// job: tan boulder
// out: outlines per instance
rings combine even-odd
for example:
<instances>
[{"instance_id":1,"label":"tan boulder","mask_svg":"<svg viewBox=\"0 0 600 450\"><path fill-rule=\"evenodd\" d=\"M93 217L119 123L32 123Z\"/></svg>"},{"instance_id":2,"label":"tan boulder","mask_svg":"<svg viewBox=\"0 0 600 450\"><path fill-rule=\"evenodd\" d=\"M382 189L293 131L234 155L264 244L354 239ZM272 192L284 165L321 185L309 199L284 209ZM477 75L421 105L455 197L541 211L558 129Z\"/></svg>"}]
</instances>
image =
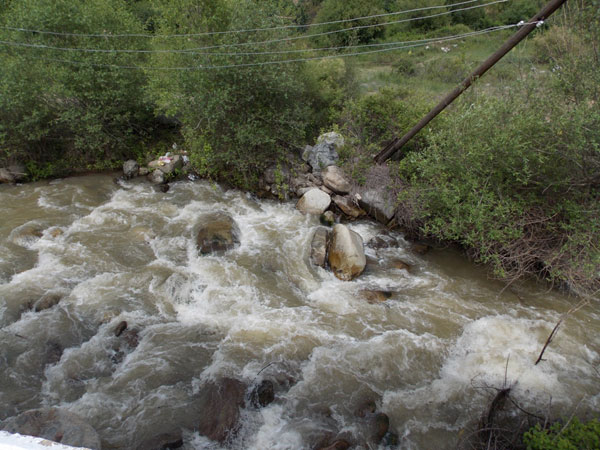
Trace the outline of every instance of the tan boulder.
<instances>
[{"instance_id":1,"label":"tan boulder","mask_svg":"<svg viewBox=\"0 0 600 450\"><path fill-rule=\"evenodd\" d=\"M331 202L331 197L320 189L314 188L306 192L298 202L296 206L297 209L306 214L314 214L319 215L328 209Z\"/></svg>"},{"instance_id":2,"label":"tan boulder","mask_svg":"<svg viewBox=\"0 0 600 450\"><path fill-rule=\"evenodd\" d=\"M363 241L360 235L352 231L344 225L338 223L333 229L328 250L328 258L329 264L336 277L344 281L348 281L352 280L358 276L364 271L366 264Z\"/></svg>"},{"instance_id":3,"label":"tan boulder","mask_svg":"<svg viewBox=\"0 0 600 450\"><path fill-rule=\"evenodd\" d=\"M324 185L333 191L339 194L346 194L350 192L352 187L350 181L348 180L340 167L333 165L324 168L321 174Z\"/></svg>"}]
</instances>

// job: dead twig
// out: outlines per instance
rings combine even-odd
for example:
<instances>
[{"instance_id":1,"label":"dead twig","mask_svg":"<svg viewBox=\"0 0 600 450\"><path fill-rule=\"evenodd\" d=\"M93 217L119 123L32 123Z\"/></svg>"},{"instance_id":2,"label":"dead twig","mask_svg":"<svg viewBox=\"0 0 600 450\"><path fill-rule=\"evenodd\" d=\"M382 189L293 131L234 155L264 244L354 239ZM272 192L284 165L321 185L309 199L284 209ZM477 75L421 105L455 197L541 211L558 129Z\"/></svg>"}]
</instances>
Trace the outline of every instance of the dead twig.
<instances>
[{"instance_id":1,"label":"dead twig","mask_svg":"<svg viewBox=\"0 0 600 450\"><path fill-rule=\"evenodd\" d=\"M557 323L548 337L539 355L539 356L534 365L536 365L542 360L544 352L552 341L558 330L563 321L570 315L576 312L589 304L589 300L586 299L581 301L576 305L561 316Z\"/></svg>"}]
</instances>

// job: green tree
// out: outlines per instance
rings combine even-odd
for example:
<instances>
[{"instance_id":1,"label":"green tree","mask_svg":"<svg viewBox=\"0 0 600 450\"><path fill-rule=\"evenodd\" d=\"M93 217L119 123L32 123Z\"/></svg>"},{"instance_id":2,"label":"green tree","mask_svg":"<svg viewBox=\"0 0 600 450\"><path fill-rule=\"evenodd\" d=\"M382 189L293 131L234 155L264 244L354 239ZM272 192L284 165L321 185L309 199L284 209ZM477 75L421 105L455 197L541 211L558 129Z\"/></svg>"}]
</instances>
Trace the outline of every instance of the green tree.
<instances>
[{"instance_id":1,"label":"green tree","mask_svg":"<svg viewBox=\"0 0 600 450\"><path fill-rule=\"evenodd\" d=\"M237 185L249 187L257 181L257 177L268 163L283 157L288 150L303 144L307 128L313 120L310 111L310 97L303 73L303 65L297 63L265 65L254 64L280 60L282 55L247 55L239 54L277 50L277 46L269 45L247 44L279 37L282 33L262 32L196 36L183 46L200 48L226 44L230 47L204 49L205 54L178 54L158 55L153 64L181 67L195 67L195 69L175 72L152 72L150 94L156 99L160 111L180 118L183 123L183 135L194 164L202 175L224 178ZM254 1L206 0L200 1L178 0L174 2L156 2L161 14L159 26L160 33L199 33L238 29L263 28L277 25L281 23L275 16L276 9L267 2ZM166 41L157 40L157 46L167 45Z\"/></svg>"},{"instance_id":2,"label":"green tree","mask_svg":"<svg viewBox=\"0 0 600 450\"><path fill-rule=\"evenodd\" d=\"M144 46L144 40L55 35L2 29L1 40L13 42L15 46L3 45L0 51L0 157L40 163L68 159L71 166L110 164L109 160L117 160L127 153L129 146L144 134L151 111L143 100L142 89L146 79L142 70L119 69L113 66L132 66L143 64L144 56L111 52L111 49L137 49ZM13 27L81 34L110 33L143 33L142 25L127 9L125 3L120 0L24 0L11 3L2 18L4 23ZM48 47L103 49L108 53L54 50Z\"/></svg>"}]
</instances>

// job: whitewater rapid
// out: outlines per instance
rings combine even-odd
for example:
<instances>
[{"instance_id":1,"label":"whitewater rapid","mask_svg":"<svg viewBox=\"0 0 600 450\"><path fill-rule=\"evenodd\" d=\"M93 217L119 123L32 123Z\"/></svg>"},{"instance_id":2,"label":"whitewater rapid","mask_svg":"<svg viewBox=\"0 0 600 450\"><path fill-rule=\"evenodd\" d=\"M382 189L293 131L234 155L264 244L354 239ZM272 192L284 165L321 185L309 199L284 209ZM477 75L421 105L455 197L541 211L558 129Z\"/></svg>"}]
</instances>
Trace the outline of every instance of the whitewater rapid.
<instances>
[{"instance_id":1,"label":"whitewater rapid","mask_svg":"<svg viewBox=\"0 0 600 450\"><path fill-rule=\"evenodd\" d=\"M207 182L178 182L164 195L141 180L116 184L105 174L16 186L0 186L0 402L0 420L33 408L57 406L82 416L98 431L106 448L135 448L147 435L184 429L184 449L223 448L195 431L198 413L194 398L207 382L224 376L251 384L263 378L275 382L275 401L264 409L243 409L241 428L225 449L311 449L324 435L345 436L357 443L364 442L365 427L354 411L370 399L390 418L390 429L399 436L401 449L454 448L462 433L484 413L496 387L512 386L515 398L533 410L596 414L600 411L600 310L595 302L567 319L539 365L533 365L552 327L576 301L541 284L525 283L506 288L452 250L434 250L425 256L416 254L398 232L399 247L377 251L368 248L369 265L365 273L353 282L341 282L326 270L310 266L308 249L319 218L300 214L291 203L263 200ZM221 256L199 256L194 238L200 216L218 211L228 213L240 227L241 245ZM119 356L114 329L123 320L139 332L139 345ZM28 308L32 302L49 292L63 297L57 306L37 313ZM349 223L365 242L384 230L371 221ZM392 291L390 300L370 305L360 293L365 289ZM48 363L48 347L64 349L57 360ZM397 258L411 265L410 271L392 267Z\"/></svg>"}]
</instances>

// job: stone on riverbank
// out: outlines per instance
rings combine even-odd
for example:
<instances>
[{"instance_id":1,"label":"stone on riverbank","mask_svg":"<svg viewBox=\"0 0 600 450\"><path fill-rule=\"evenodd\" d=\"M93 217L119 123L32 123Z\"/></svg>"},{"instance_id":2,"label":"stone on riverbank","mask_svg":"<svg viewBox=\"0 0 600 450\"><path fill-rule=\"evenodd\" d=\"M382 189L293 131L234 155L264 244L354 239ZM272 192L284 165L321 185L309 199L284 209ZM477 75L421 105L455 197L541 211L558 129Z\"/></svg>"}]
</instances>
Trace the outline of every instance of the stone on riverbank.
<instances>
[{"instance_id":1,"label":"stone on riverbank","mask_svg":"<svg viewBox=\"0 0 600 450\"><path fill-rule=\"evenodd\" d=\"M313 172L319 172L323 169L329 166L335 165L339 159L337 149L344 145L344 138L338 133L332 132L321 135L318 139L317 143L314 147L308 146L305 149L302 155L302 159L308 163L312 168Z\"/></svg>"},{"instance_id":2,"label":"stone on riverbank","mask_svg":"<svg viewBox=\"0 0 600 450\"><path fill-rule=\"evenodd\" d=\"M30 410L22 413L17 416L9 418L0 423L0 429L7 432L38 437L68 445L79 447L86 447L92 449L101 449L101 443L100 437L92 427L80 417L67 411L55 408L42 408L44 409Z\"/></svg>"},{"instance_id":3,"label":"stone on riverbank","mask_svg":"<svg viewBox=\"0 0 600 450\"><path fill-rule=\"evenodd\" d=\"M150 183L158 185L159 184L163 184L165 181L165 175L161 170L157 169L155 169L147 175L147 178Z\"/></svg>"},{"instance_id":4,"label":"stone on riverbank","mask_svg":"<svg viewBox=\"0 0 600 450\"><path fill-rule=\"evenodd\" d=\"M333 229L332 235L329 243L328 254L328 258L329 264L336 277L344 281L349 281L360 275L364 270L366 266L366 259L363 246L363 241L360 235L349 229L344 225L338 224Z\"/></svg>"},{"instance_id":5,"label":"stone on riverbank","mask_svg":"<svg viewBox=\"0 0 600 450\"><path fill-rule=\"evenodd\" d=\"M123 165L123 175L126 180L128 180L138 176L139 170L140 168L138 163L134 160L127 160Z\"/></svg>"},{"instance_id":6,"label":"stone on riverbank","mask_svg":"<svg viewBox=\"0 0 600 450\"><path fill-rule=\"evenodd\" d=\"M314 188L306 192L298 202L296 206L297 209L306 214L312 214L319 215L325 212L331 203L331 197L320 189Z\"/></svg>"},{"instance_id":7,"label":"stone on riverbank","mask_svg":"<svg viewBox=\"0 0 600 450\"><path fill-rule=\"evenodd\" d=\"M325 168L322 172L322 176L323 184L334 192L338 194L346 194L350 192L352 187L350 181L346 177L341 168L335 165L332 165Z\"/></svg>"},{"instance_id":8,"label":"stone on riverbank","mask_svg":"<svg viewBox=\"0 0 600 450\"><path fill-rule=\"evenodd\" d=\"M395 201L392 195L384 188L379 189L370 189L361 191L358 200L360 206L372 217L386 226L392 219L395 213Z\"/></svg>"},{"instance_id":9,"label":"stone on riverbank","mask_svg":"<svg viewBox=\"0 0 600 450\"><path fill-rule=\"evenodd\" d=\"M198 229L196 237L197 248L202 255L217 252L223 252L231 249L240 244L240 232L238 227L234 220L229 216L223 213L217 213L204 216Z\"/></svg>"},{"instance_id":10,"label":"stone on riverbank","mask_svg":"<svg viewBox=\"0 0 600 450\"><path fill-rule=\"evenodd\" d=\"M346 215L351 218L355 219L362 216L366 214L364 210L363 210L355 203L351 197L345 196L335 195L332 199L335 205Z\"/></svg>"}]
</instances>

